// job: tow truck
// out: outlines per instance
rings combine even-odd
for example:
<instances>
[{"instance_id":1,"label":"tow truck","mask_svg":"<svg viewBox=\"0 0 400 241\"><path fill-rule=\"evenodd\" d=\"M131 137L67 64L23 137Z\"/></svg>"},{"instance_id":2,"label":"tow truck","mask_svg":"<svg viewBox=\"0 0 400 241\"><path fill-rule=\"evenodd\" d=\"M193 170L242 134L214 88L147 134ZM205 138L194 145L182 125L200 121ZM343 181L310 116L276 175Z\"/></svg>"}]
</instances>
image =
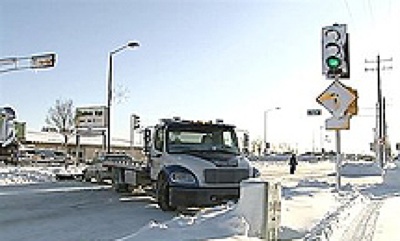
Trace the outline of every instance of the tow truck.
<instances>
[{"instance_id":1,"label":"tow truck","mask_svg":"<svg viewBox=\"0 0 400 241\"><path fill-rule=\"evenodd\" d=\"M146 159L143 163L137 162L131 165L114 162L107 165L112 169L113 183L116 190L123 190L128 189L132 191L139 188L154 197L162 210L167 211L191 207L200 207L217 205L231 200L235 201L239 198L240 182L251 177L259 176L258 170L252 166L249 160L240 152L236 133L234 125L225 124L221 121L211 122L191 121L174 118L160 120L160 123L151 128L144 129L144 151Z\"/></svg>"}]
</instances>

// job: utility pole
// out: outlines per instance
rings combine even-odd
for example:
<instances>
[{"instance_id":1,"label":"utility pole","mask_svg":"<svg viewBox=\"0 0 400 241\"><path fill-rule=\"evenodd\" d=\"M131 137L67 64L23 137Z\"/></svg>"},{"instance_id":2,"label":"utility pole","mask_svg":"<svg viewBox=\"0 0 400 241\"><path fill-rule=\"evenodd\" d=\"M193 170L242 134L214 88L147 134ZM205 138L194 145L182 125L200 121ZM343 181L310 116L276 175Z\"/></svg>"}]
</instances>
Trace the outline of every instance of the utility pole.
<instances>
[{"instance_id":1,"label":"utility pole","mask_svg":"<svg viewBox=\"0 0 400 241\"><path fill-rule=\"evenodd\" d=\"M386 126L384 118L385 114L385 110L383 106L384 98L382 95L382 91L381 74L380 75L381 69L381 62L391 62L393 58L387 59L381 59L379 53L375 61L365 60L365 63L369 64L372 63L376 63L378 67L374 68L365 68L365 71L377 71L377 103L376 124L377 122L376 131L377 136L375 148L376 157L379 162L381 167L383 168L385 160L385 152L386 130ZM392 67L387 67L383 66L382 70L392 69Z\"/></svg>"}]
</instances>

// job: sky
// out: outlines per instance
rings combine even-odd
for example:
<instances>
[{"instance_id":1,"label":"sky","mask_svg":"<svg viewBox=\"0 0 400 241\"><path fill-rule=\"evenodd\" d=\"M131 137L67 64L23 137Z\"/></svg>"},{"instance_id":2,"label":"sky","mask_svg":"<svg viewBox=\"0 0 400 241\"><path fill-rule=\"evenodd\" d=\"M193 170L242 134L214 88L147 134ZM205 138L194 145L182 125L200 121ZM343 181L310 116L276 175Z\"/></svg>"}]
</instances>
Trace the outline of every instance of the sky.
<instances>
[{"instance_id":1,"label":"sky","mask_svg":"<svg viewBox=\"0 0 400 241\"><path fill-rule=\"evenodd\" d=\"M207 120L223 119L226 123L235 124L239 129L249 131L252 140L263 140L264 136L274 147L287 144L302 151L321 148L335 149L334 131L325 131L324 122L331 115L315 100L332 82L321 75L321 28L336 23L346 24L350 34L351 78L342 82L358 91L359 114L350 120L350 130L342 131L341 145L344 152L368 152L369 143L373 141L373 134L376 97L376 72L364 72L365 67L374 68L375 64L366 64L364 60L375 60L379 53L383 59L393 58L393 62L384 62L385 66L393 66L392 70L382 71L382 83L383 93L387 100L387 114L388 134L393 146L400 141L400 126L396 126L400 117L396 112L400 101L395 80L399 78L400 32L400 2L391 0L322 1L316 0L207 0L201 1L179 0L135 0L127 1L61 0L56 2L48 0L5 0L0 2L0 58L15 57L26 57L43 53L56 53L58 59L54 68L34 71L30 70L15 71L0 74L0 106L11 106L16 109L18 120L27 122L27 130L39 130L46 125L45 120L49 110L58 99L64 100L71 99L76 107L107 105L106 97L109 53L131 41L140 41L140 47L133 50L126 49L113 56L113 83L116 97L112 105L111 127L113 136L129 139L129 121L131 114L139 115L143 126L154 125L159 119L179 116L184 119ZM323 116L307 116L307 109L323 109Z\"/></svg>"}]
</instances>

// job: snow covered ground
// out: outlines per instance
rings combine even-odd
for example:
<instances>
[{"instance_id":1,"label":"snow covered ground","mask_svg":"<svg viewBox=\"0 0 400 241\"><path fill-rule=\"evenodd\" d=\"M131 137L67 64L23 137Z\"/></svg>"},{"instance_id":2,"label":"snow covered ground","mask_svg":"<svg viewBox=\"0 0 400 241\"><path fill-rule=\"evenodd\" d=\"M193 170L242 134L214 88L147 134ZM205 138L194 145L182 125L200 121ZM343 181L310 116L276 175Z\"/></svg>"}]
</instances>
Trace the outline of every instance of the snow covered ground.
<instances>
[{"instance_id":1,"label":"snow covered ground","mask_svg":"<svg viewBox=\"0 0 400 241\"><path fill-rule=\"evenodd\" d=\"M329 161L313 162L300 162L296 174L290 176L287 162L254 162L261 172L260 180L278 182L282 184L281 217L279 233L280 239L285 240L397 240L396 231L400 209L400 162L391 163L384 172L375 164L370 162L345 163L342 168L342 189L337 193L335 186L335 164ZM152 221L138 230L133 230L131 234L124 236L116 240L122 241L137 240L262 240L256 237L249 237L249 223L243 215L241 210L258 208L253 205L255 197L247 197L236 204L231 204L202 210L193 216L178 215L166 222ZM57 168L19 167L0 167L0 186L40 182L56 182L55 173L61 170Z\"/></svg>"},{"instance_id":2,"label":"snow covered ground","mask_svg":"<svg viewBox=\"0 0 400 241\"><path fill-rule=\"evenodd\" d=\"M67 170L64 166L55 167L39 166L26 166L22 167L6 166L0 166L0 186L22 184L28 184L44 182L57 182L56 174L72 175L77 174L81 174L84 166L68 166Z\"/></svg>"}]
</instances>

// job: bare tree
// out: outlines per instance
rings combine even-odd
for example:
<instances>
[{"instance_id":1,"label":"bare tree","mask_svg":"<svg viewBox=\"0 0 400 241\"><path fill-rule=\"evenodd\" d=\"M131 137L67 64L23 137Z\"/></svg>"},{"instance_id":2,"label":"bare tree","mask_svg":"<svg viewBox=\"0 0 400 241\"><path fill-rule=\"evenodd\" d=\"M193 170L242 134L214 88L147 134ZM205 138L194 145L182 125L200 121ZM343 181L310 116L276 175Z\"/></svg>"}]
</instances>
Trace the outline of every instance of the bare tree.
<instances>
[{"instance_id":1,"label":"bare tree","mask_svg":"<svg viewBox=\"0 0 400 241\"><path fill-rule=\"evenodd\" d=\"M68 141L68 136L74 129L74 111L73 102L71 99L63 100L58 99L57 101L56 99L55 105L49 109L48 114L46 118L46 124L47 124L51 127L55 128L59 133L63 134L64 138L65 147Z\"/></svg>"}]
</instances>

